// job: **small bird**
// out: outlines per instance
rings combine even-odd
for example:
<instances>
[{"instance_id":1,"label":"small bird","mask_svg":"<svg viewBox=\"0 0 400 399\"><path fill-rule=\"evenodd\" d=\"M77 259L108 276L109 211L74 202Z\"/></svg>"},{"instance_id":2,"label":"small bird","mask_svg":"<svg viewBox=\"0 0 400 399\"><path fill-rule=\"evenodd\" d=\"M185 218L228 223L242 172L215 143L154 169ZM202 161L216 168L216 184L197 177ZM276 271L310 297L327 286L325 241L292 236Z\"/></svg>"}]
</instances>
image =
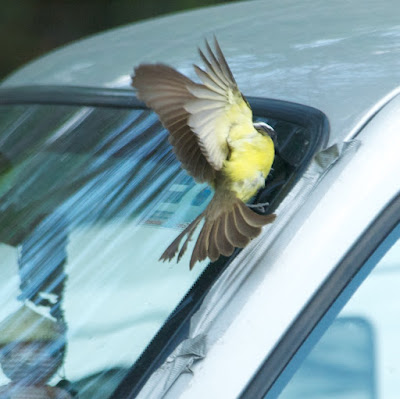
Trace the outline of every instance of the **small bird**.
<instances>
[{"instance_id":1,"label":"small bird","mask_svg":"<svg viewBox=\"0 0 400 399\"><path fill-rule=\"evenodd\" d=\"M137 97L157 113L163 125L169 132L169 140L182 167L198 182L207 182L214 190L214 196L204 211L182 231L161 256L160 260L172 260L178 251L182 239L188 235L178 255L178 262L184 254L196 228L204 218L204 223L194 247L190 262L190 270L198 262L208 258L214 262L221 255L230 256L236 247L243 248L261 232L261 227L275 220L276 214L261 215L254 212L245 204L264 186L275 156L274 140L275 133L272 127L263 122L253 123L252 112L249 104L239 89L216 38L214 38L215 51L205 42L208 59L199 48L199 54L205 65L205 71L194 64L195 71L202 83L196 83L169 66L162 64L142 64L135 68L132 83L137 92Z\"/></svg>"}]
</instances>

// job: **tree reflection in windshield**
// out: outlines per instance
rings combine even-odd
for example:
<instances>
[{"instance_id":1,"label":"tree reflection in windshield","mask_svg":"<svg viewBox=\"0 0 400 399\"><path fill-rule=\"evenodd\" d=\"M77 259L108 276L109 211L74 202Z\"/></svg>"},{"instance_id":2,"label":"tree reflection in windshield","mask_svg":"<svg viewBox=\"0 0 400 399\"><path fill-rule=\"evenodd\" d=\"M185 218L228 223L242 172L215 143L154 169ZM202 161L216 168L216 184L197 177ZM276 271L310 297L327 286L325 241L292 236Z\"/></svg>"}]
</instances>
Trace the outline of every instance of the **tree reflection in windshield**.
<instances>
[{"instance_id":1,"label":"tree reflection in windshield","mask_svg":"<svg viewBox=\"0 0 400 399\"><path fill-rule=\"evenodd\" d=\"M148 111L85 107L36 105L32 106L8 106L0 108L0 151L1 155L0 201L0 263L5 276L14 274L19 280L11 289L3 289L10 281L3 280L0 298L1 339L2 393L46 395L39 389L46 388L49 395L55 392L63 397L73 397L75 389L67 380L75 381L82 397L94 397L93 387L77 383L89 376L102 380L102 386L115 387L201 272L188 273L185 266L166 266L158 263L159 253L174 230L183 226L205 206L210 194L181 171L173 156L164 131L153 114Z\"/></svg>"}]
</instances>

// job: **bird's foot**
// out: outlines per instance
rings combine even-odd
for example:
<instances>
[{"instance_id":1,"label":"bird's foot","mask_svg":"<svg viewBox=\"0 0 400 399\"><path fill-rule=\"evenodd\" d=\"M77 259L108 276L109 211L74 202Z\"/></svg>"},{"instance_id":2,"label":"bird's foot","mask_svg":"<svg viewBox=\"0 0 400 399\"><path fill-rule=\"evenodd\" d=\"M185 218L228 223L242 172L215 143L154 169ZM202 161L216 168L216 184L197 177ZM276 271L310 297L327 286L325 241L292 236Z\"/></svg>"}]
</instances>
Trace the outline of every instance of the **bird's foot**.
<instances>
[{"instance_id":1,"label":"bird's foot","mask_svg":"<svg viewBox=\"0 0 400 399\"><path fill-rule=\"evenodd\" d=\"M263 203L251 204L247 204L248 207L251 208L255 209L263 213L267 212L266 211L266 209L269 205L269 203L267 202Z\"/></svg>"}]
</instances>

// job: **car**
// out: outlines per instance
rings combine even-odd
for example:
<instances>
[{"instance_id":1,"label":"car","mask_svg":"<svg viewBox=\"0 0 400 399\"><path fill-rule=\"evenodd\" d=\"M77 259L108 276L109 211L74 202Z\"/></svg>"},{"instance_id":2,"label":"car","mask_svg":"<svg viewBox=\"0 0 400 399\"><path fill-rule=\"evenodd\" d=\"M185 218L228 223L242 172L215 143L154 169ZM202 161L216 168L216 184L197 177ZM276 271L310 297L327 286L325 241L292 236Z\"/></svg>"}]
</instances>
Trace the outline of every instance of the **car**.
<instances>
[{"instance_id":1,"label":"car","mask_svg":"<svg viewBox=\"0 0 400 399\"><path fill-rule=\"evenodd\" d=\"M140 22L86 38L52 52L24 66L0 83L0 263L2 274L0 296L0 361L3 371L0 392L86 398L303 398L397 398L400 391L398 384L398 296L400 253L400 186L399 182L400 110L399 25L394 1L281 2L275 0L233 3L186 12ZM199 63L195 48L216 35L239 86L252 107L255 118L272 126L277 134L276 159L265 186L253 203L268 203L266 212L275 212L278 218L244 249L210 264L205 260L189 271L189 253L178 263L161 263L158 259L171 240L206 207L212 193L205 184L198 184L180 168L167 140L168 134L154 113L138 100L130 84L134 66L144 63L164 62L194 79L193 63Z\"/></svg>"}]
</instances>

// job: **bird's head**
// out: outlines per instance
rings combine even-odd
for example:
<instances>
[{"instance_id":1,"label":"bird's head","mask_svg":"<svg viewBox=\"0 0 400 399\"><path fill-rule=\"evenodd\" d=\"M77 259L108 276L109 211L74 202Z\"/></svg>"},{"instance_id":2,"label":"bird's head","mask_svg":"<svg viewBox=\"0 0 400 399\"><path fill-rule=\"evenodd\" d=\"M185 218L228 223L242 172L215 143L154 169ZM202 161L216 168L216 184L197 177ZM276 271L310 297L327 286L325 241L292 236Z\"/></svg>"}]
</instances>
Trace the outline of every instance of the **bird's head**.
<instances>
[{"instance_id":1,"label":"bird's head","mask_svg":"<svg viewBox=\"0 0 400 399\"><path fill-rule=\"evenodd\" d=\"M257 123L253 123L254 128L260 133L263 135L268 135L273 140L275 147L277 144L277 136L275 130L268 124L264 122L255 122Z\"/></svg>"}]
</instances>

